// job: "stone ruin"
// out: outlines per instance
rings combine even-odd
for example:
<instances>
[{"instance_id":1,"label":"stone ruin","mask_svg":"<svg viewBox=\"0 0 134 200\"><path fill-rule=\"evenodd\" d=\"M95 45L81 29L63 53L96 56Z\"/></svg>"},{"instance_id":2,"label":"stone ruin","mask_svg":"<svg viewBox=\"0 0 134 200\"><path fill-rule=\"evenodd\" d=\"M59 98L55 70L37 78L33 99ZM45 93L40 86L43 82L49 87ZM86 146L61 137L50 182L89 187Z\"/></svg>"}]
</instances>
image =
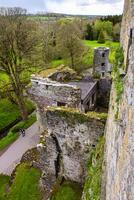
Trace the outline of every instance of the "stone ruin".
<instances>
[{"instance_id":1,"label":"stone ruin","mask_svg":"<svg viewBox=\"0 0 134 200\"><path fill-rule=\"evenodd\" d=\"M108 77L103 77L98 80L94 80L93 77L84 77L79 80L77 80L75 73L71 71L67 67L67 72L64 66L55 71L54 72L50 70L50 74L33 75L31 79L32 87L27 90L32 100L36 103L37 107L37 116L40 127L43 133L41 137L41 142L38 148L40 154L37 166L41 169L42 173L41 183L43 187L47 188L48 195L56 183L57 179L64 179L69 180L83 184L85 180L86 174L86 163L90 154L91 149L95 147L98 140L100 136L104 135L105 119L101 119L101 117L92 115L92 111L89 115L84 113L95 110L97 106L97 102L101 96L104 96L103 102L106 97L106 93L110 92L109 81ZM108 68L106 65L104 69L107 74ZM101 74L101 68L100 71Z\"/></svg>"},{"instance_id":2,"label":"stone ruin","mask_svg":"<svg viewBox=\"0 0 134 200\"><path fill-rule=\"evenodd\" d=\"M94 51L94 62L93 66L94 64L93 69L95 74L96 73L100 75L102 77L100 78L104 78L108 75L107 74L111 73L112 69L112 67L110 63L109 62L109 53L110 49L105 47L98 47L100 48L95 48Z\"/></svg>"}]
</instances>

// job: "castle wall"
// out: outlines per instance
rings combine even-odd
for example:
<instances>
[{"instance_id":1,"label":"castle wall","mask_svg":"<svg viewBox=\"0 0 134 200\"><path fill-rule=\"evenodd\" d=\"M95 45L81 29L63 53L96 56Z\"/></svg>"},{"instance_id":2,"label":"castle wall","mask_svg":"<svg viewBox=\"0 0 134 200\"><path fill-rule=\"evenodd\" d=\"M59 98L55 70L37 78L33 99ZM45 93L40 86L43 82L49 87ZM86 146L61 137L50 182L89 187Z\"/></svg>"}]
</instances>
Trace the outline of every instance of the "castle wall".
<instances>
[{"instance_id":1,"label":"castle wall","mask_svg":"<svg viewBox=\"0 0 134 200\"><path fill-rule=\"evenodd\" d=\"M92 148L94 148L97 143L98 139L103 135L104 131L105 123L105 119L98 119L100 117L92 118L87 115L80 113L76 111L71 111L58 108L49 108L46 113L47 123L47 135L45 135L45 147L41 148L40 153L42 158L42 163L45 175L47 179L43 179L45 185L45 181L53 184L52 180L56 180L56 176L63 177L67 180L74 181L83 184L85 180L86 174L86 164L89 158Z\"/></svg>"},{"instance_id":2,"label":"castle wall","mask_svg":"<svg viewBox=\"0 0 134 200\"><path fill-rule=\"evenodd\" d=\"M130 40L130 30L131 28L134 29L134 0L125 0L124 7L123 17L121 29L121 33L120 42L122 47L123 47L124 52L124 56L125 60L124 58L125 65L127 65L128 59L128 52Z\"/></svg>"},{"instance_id":3,"label":"castle wall","mask_svg":"<svg viewBox=\"0 0 134 200\"><path fill-rule=\"evenodd\" d=\"M129 60L127 74L124 80L124 91L118 107L116 100L116 91L114 85L114 83L112 88L110 104L109 113L106 130L106 147L105 160L106 170L105 168L106 181L105 185L106 191L106 196L103 195L102 199L111 200L134 200L134 186L133 188L134 182L134 41L130 46L128 55ZM122 37L122 44L124 48L126 56L126 43L125 43L128 39L126 34L132 24L133 18L129 15L134 7L134 1L130 1L126 0L125 3L125 8L123 20L123 26L127 26L122 28L122 33L124 29L124 34L121 35L124 37L124 43ZM117 120L115 116L118 110L119 115Z\"/></svg>"},{"instance_id":4,"label":"castle wall","mask_svg":"<svg viewBox=\"0 0 134 200\"><path fill-rule=\"evenodd\" d=\"M32 83L32 87L29 92L33 98L41 108L45 106L45 104L51 106L57 106L57 102L65 103L68 107L72 107L74 108L78 107L81 101L81 92L79 88L78 87L53 81L52 81L49 79L45 79L38 77L32 77L31 81ZM44 101L43 100L42 105L40 105L41 103L40 99L36 99L36 97L40 97L42 99L43 97Z\"/></svg>"}]
</instances>

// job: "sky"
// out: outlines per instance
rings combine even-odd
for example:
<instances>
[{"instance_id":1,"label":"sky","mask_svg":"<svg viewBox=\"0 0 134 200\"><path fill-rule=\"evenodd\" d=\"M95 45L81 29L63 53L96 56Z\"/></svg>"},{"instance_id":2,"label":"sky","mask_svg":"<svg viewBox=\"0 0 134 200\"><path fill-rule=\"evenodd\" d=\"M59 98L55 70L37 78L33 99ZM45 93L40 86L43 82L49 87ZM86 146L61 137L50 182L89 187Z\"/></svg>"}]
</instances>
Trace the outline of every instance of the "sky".
<instances>
[{"instance_id":1,"label":"sky","mask_svg":"<svg viewBox=\"0 0 134 200\"><path fill-rule=\"evenodd\" d=\"M52 12L61 13L72 14L91 15L107 15L122 14L123 10L123 6L124 0L0 0L0 7L20 7L25 8L29 11L27 12L35 13L39 11L44 12Z\"/></svg>"}]
</instances>

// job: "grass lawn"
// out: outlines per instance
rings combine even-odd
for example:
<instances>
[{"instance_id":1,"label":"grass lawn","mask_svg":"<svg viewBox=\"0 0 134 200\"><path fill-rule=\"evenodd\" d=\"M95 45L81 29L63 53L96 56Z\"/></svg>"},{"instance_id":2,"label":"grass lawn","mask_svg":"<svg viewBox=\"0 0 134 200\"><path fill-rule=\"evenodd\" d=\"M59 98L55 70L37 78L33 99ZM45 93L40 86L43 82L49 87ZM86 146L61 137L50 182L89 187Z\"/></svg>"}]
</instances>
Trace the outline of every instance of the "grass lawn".
<instances>
[{"instance_id":1,"label":"grass lawn","mask_svg":"<svg viewBox=\"0 0 134 200\"><path fill-rule=\"evenodd\" d=\"M6 191L6 188L9 187L8 184L9 186L9 177L8 177L1 175L0 176L0 200L41 200L42 198L41 193L38 186L39 181L40 177L40 171L24 163L19 166L18 166L13 183L10 188L8 188L8 191Z\"/></svg>"},{"instance_id":2,"label":"grass lawn","mask_svg":"<svg viewBox=\"0 0 134 200\"><path fill-rule=\"evenodd\" d=\"M1 130L6 127L12 123L17 119L20 117L20 112L17 105L13 104L7 99L1 99L0 102L0 130ZM34 109L34 105L29 101L28 100L26 104L29 112L30 114Z\"/></svg>"},{"instance_id":3,"label":"grass lawn","mask_svg":"<svg viewBox=\"0 0 134 200\"><path fill-rule=\"evenodd\" d=\"M58 191L51 197L51 200L81 200L82 190L77 184L69 182L64 182L60 187Z\"/></svg>"},{"instance_id":4,"label":"grass lawn","mask_svg":"<svg viewBox=\"0 0 134 200\"><path fill-rule=\"evenodd\" d=\"M10 130L8 134L6 135L8 136L6 136L0 140L0 151L2 150L15 141L19 136L19 130L22 128L26 129L30 127L36 120L36 116L34 115L30 115L27 120L23 121L22 121L17 124L12 128Z\"/></svg>"},{"instance_id":5,"label":"grass lawn","mask_svg":"<svg viewBox=\"0 0 134 200\"><path fill-rule=\"evenodd\" d=\"M9 181L10 177L4 175L0 175L0 200L5 200L6 198L6 193L9 186Z\"/></svg>"},{"instance_id":6,"label":"grass lawn","mask_svg":"<svg viewBox=\"0 0 134 200\"><path fill-rule=\"evenodd\" d=\"M16 120L20 115L20 113L18 109L17 105L13 104L7 99L1 99L0 102L0 130L4 128Z\"/></svg>"},{"instance_id":7,"label":"grass lawn","mask_svg":"<svg viewBox=\"0 0 134 200\"><path fill-rule=\"evenodd\" d=\"M117 42L109 42L109 41L103 44L98 43L98 41L94 40L95 41L85 40L83 41L86 46L93 48L100 47L100 46L105 47L110 47L108 46L117 47L119 46L119 43Z\"/></svg>"}]
</instances>

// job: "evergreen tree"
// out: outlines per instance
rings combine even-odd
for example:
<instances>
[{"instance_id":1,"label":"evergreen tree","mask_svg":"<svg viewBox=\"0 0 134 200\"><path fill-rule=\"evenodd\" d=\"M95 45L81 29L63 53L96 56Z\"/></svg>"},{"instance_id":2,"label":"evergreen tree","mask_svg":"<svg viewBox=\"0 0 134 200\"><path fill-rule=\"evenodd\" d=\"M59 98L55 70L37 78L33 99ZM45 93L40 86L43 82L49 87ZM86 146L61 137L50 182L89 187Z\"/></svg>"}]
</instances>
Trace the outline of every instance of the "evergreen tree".
<instances>
[{"instance_id":1,"label":"evergreen tree","mask_svg":"<svg viewBox=\"0 0 134 200\"><path fill-rule=\"evenodd\" d=\"M103 30L101 30L101 31L98 38L98 43L103 44L105 43L105 38Z\"/></svg>"}]
</instances>

